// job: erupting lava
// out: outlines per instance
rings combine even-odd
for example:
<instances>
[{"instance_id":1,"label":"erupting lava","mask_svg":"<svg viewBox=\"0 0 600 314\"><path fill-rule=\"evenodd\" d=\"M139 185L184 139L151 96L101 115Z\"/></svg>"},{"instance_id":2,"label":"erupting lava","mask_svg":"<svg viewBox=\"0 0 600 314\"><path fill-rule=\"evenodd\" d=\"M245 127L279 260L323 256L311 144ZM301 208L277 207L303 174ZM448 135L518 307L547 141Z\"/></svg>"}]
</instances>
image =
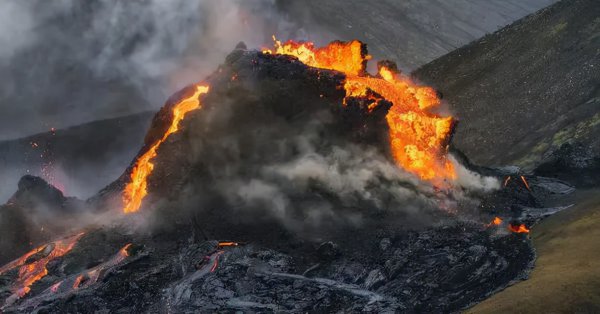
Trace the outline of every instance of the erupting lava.
<instances>
[{"instance_id":1,"label":"erupting lava","mask_svg":"<svg viewBox=\"0 0 600 314\"><path fill-rule=\"evenodd\" d=\"M115 266L123 262L126 258L130 256L128 251L132 244L130 243L119 250L118 253L109 260L77 276L72 286L73 291L74 290L86 287L91 285L97 282L100 277L102 272Z\"/></svg>"},{"instance_id":2,"label":"erupting lava","mask_svg":"<svg viewBox=\"0 0 600 314\"><path fill-rule=\"evenodd\" d=\"M83 232L79 234L65 239L56 241L50 244L39 247L31 251L20 258L8 264L0 269L0 275L17 267L20 267L17 281L13 292L15 297L20 298L28 294L33 284L43 278L48 274L47 266L49 262L57 258L61 257L70 252L77 242L83 236ZM38 258L35 258L37 254L42 255ZM33 262L29 260L34 259Z\"/></svg>"},{"instance_id":3,"label":"erupting lava","mask_svg":"<svg viewBox=\"0 0 600 314\"><path fill-rule=\"evenodd\" d=\"M394 103L386 117L389 128L390 145L394 159L398 165L423 179L428 180L438 185L443 185L445 181L455 179L456 175L453 164L447 159L447 148L455 121L451 116L445 117L431 112L442 103L432 88L418 85L385 64L379 65L379 72L377 77L369 75L366 71L366 63L372 58L366 52L365 45L358 41L342 42L336 41L323 48L315 48L313 43L307 42L301 43L290 41L283 44L274 37L275 45L273 49L263 49L264 53L278 54L294 56L307 65L314 67L339 71L346 74L345 90L347 98L352 97L367 96L373 92Z\"/></svg>"},{"instance_id":4,"label":"erupting lava","mask_svg":"<svg viewBox=\"0 0 600 314\"><path fill-rule=\"evenodd\" d=\"M530 187L526 179L522 174L520 177L525 186L528 191L532 192Z\"/></svg>"},{"instance_id":5,"label":"erupting lava","mask_svg":"<svg viewBox=\"0 0 600 314\"><path fill-rule=\"evenodd\" d=\"M528 233L531 231L523 224L516 225L510 224L509 224L508 228L511 232L520 233Z\"/></svg>"},{"instance_id":6,"label":"erupting lava","mask_svg":"<svg viewBox=\"0 0 600 314\"><path fill-rule=\"evenodd\" d=\"M510 231L516 233L528 233L531 231L525 226L527 225L521 224L517 225L509 224L507 228ZM503 221L500 217L495 217L490 223L485 226L488 227L498 226L502 225Z\"/></svg>"},{"instance_id":7,"label":"erupting lava","mask_svg":"<svg viewBox=\"0 0 600 314\"><path fill-rule=\"evenodd\" d=\"M141 156L137 160L130 177L130 182L125 186L123 198L124 206L123 212L128 213L132 213L138 211L144 198L147 194L147 179L154 169L153 158L157 155L157 151L160 145L172 134L178 131L180 121L184 119L185 115L189 112L200 108L201 104L199 99L200 95L208 93L209 87L204 85L196 85L196 90L193 95L178 102L173 108L172 113L173 117L170 126L161 139L157 141Z\"/></svg>"},{"instance_id":8,"label":"erupting lava","mask_svg":"<svg viewBox=\"0 0 600 314\"><path fill-rule=\"evenodd\" d=\"M495 217L487 226L487 227L498 226L502 224L503 220L499 217Z\"/></svg>"}]
</instances>

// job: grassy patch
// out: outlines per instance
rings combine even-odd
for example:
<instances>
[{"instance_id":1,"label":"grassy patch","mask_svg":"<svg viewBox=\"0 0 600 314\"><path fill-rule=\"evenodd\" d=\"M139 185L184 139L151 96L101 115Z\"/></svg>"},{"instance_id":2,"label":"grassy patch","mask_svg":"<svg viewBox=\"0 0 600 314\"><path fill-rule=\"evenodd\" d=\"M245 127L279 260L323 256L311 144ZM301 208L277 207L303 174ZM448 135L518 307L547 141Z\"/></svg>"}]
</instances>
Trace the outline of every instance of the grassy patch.
<instances>
[{"instance_id":1,"label":"grassy patch","mask_svg":"<svg viewBox=\"0 0 600 314\"><path fill-rule=\"evenodd\" d=\"M551 217L539 225L534 227L532 231L533 242L539 255L530 279L519 283L493 296L471 309L466 313L600 313L600 233L600 189L578 192L578 203L575 207Z\"/></svg>"},{"instance_id":2,"label":"grassy patch","mask_svg":"<svg viewBox=\"0 0 600 314\"><path fill-rule=\"evenodd\" d=\"M558 35L565 30L568 24L567 22L562 22L557 24L550 29L549 34L550 37L554 37Z\"/></svg>"}]
</instances>

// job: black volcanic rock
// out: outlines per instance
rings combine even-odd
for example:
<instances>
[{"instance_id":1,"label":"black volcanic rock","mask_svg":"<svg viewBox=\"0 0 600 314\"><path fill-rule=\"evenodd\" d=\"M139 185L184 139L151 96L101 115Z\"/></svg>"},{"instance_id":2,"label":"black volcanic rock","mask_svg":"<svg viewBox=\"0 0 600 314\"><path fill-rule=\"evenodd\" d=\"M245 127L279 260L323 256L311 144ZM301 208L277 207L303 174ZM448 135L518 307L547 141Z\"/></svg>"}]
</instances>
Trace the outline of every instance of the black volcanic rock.
<instances>
[{"instance_id":1,"label":"black volcanic rock","mask_svg":"<svg viewBox=\"0 0 600 314\"><path fill-rule=\"evenodd\" d=\"M18 184L18 191L9 199L9 203L15 203L24 207L31 207L35 208L39 206L46 205L54 208L58 208L62 209L66 199L61 191L47 183L46 181L41 178L29 175L26 175L21 178Z\"/></svg>"},{"instance_id":2,"label":"black volcanic rock","mask_svg":"<svg viewBox=\"0 0 600 314\"><path fill-rule=\"evenodd\" d=\"M85 213L85 205L83 201L70 197L65 197L60 190L38 177L28 175L22 177L18 184L18 189L5 205L0 206L0 228L1 232L0 249L0 264L8 262L36 246L47 242L69 229L78 225L76 222L80 215Z\"/></svg>"}]
</instances>

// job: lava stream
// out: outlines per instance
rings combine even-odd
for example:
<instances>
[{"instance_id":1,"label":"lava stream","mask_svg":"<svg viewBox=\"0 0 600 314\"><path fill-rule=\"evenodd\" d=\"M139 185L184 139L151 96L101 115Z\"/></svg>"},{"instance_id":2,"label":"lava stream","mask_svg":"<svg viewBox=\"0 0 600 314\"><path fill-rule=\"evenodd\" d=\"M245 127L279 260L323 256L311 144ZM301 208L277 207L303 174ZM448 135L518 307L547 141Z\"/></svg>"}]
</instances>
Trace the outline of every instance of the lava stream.
<instances>
[{"instance_id":1,"label":"lava stream","mask_svg":"<svg viewBox=\"0 0 600 314\"><path fill-rule=\"evenodd\" d=\"M511 232L518 233L528 233L531 231L523 224L516 225L510 224L508 227L508 228Z\"/></svg>"},{"instance_id":2,"label":"lava stream","mask_svg":"<svg viewBox=\"0 0 600 314\"><path fill-rule=\"evenodd\" d=\"M33 284L45 277L48 273L46 266L53 260L63 256L72 250L76 243L85 234L83 233L64 239L56 241L50 244L39 247L29 252L22 257L8 264L0 269L0 275L19 266L19 273L13 291L13 296L8 298L11 300L21 298L29 293ZM44 255L33 261L28 261L37 254L42 254Z\"/></svg>"},{"instance_id":3,"label":"lava stream","mask_svg":"<svg viewBox=\"0 0 600 314\"><path fill-rule=\"evenodd\" d=\"M399 166L423 179L428 180L439 186L444 186L447 181L456 179L455 167L447 158L447 148L455 122L451 116L443 116L433 113L432 110L438 108L441 102L436 93L431 87L419 86L406 77L398 73L384 63L380 66L378 76L372 76L366 73L366 64L371 58L366 51L366 46L358 41L343 42L335 41L325 47L317 48L310 42L299 43L291 41L282 44L274 36L275 45L273 49L263 49L264 53L287 55L296 57L308 66L339 71L346 74L345 90L347 97L366 97L371 90L393 103L386 117L389 128L390 145L393 157Z\"/></svg>"},{"instance_id":4,"label":"lava stream","mask_svg":"<svg viewBox=\"0 0 600 314\"><path fill-rule=\"evenodd\" d=\"M157 151L161 144L172 134L179 130L179 124L184 118L187 113L200 108L201 104L199 99L200 95L205 94L209 91L209 87L204 85L196 85L196 90L193 95L180 101L174 106L172 111L173 117L170 126L161 139L157 141L141 156L137 160L130 177L130 182L125 186L123 198L124 206L123 212L128 213L133 213L138 211L144 198L147 194L147 179L154 169L154 165L152 161L157 154Z\"/></svg>"}]
</instances>

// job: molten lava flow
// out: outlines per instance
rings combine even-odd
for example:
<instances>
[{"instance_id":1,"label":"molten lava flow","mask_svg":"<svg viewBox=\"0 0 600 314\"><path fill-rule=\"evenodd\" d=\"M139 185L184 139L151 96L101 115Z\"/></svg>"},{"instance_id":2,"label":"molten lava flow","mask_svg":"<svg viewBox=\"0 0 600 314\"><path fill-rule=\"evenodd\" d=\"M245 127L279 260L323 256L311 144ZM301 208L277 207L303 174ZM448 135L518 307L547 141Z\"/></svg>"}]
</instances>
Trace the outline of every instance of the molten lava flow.
<instances>
[{"instance_id":1,"label":"molten lava flow","mask_svg":"<svg viewBox=\"0 0 600 314\"><path fill-rule=\"evenodd\" d=\"M490 223L486 225L487 227L498 226L502 224L503 220L499 217L495 217Z\"/></svg>"},{"instance_id":2,"label":"molten lava flow","mask_svg":"<svg viewBox=\"0 0 600 314\"><path fill-rule=\"evenodd\" d=\"M70 293L76 290L80 290L88 287L96 283L100 278L102 276L112 269L117 266L130 256L128 251L131 245L132 244L127 244L122 248L109 260L103 263L69 278L60 281L51 286L47 291L48 291L54 294L59 293L61 294Z\"/></svg>"},{"instance_id":3,"label":"molten lava flow","mask_svg":"<svg viewBox=\"0 0 600 314\"><path fill-rule=\"evenodd\" d=\"M58 241L56 241L48 245L37 248L26 254L24 256L0 269L0 274L20 266L19 273L13 293L19 298L23 297L29 293L33 284L47 275L48 271L46 267L48 263L57 258L61 257L70 252L77 242L83 235L83 233ZM45 254L39 258L30 262L29 259L34 257L37 254Z\"/></svg>"},{"instance_id":4,"label":"molten lava flow","mask_svg":"<svg viewBox=\"0 0 600 314\"><path fill-rule=\"evenodd\" d=\"M506 187L511 179L511 176L508 176L504 181L503 186Z\"/></svg>"},{"instance_id":5,"label":"molten lava flow","mask_svg":"<svg viewBox=\"0 0 600 314\"><path fill-rule=\"evenodd\" d=\"M73 284L72 288L74 289L78 289L81 283L84 281L85 277L82 275L78 275L80 276L77 276L74 283Z\"/></svg>"},{"instance_id":6,"label":"molten lava flow","mask_svg":"<svg viewBox=\"0 0 600 314\"><path fill-rule=\"evenodd\" d=\"M219 242L218 245L218 247L225 247L232 246L236 246L241 245L237 242Z\"/></svg>"},{"instance_id":7,"label":"molten lava flow","mask_svg":"<svg viewBox=\"0 0 600 314\"><path fill-rule=\"evenodd\" d=\"M150 147L143 155L138 158L130 176L131 180L126 186L124 190L123 200L124 204L124 213L130 213L137 212L141 205L142 201L147 194L147 178L152 172L155 165L151 162L156 155L159 147L170 135L178 131L180 123L188 112L197 109L201 107L199 96L208 92L209 86L197 85L195 93L189 97L180 101L174 106L172 111L173 117L170 126L163 136Z\"/></svg>"},{"instance_id":8,"label":"molten lava flow","mask_svg":"<svg viewBox=\"0 0 600 314\"><path fill-rule=\"evenodd\" d=\"M126 245L121 249L119 250L118 257L117 256L114 260L114 264L117 264L124 260L125 258L130 256L128 251L132 244L130 243Z\"/></svg>"},{"instance_id":9,"label":"molten lava flow","mask_svg":"<svg viewBox=\"0 0 600 314\"><path fill-rule=\"evenodd\" d=\"M97 282L104 270L110 269L118 265L126 259L130 255L128 251L132 244L130 243L119 250L117 254L115 255L109 260L87 271L83 274L77 276L73 285L73 289L75 289L87 287Z\"/></svg>"},{"instance_id":10,"label":"molten lava flow","mask_svg":"<svg viewBox=\"0 0 600 314\"><path fill-rule=\"evenodd\" d=\"M531 231L523 224L517 225L509 224L508 228L511 232L520 233L528 233Z\"/></svg>"},{"instance_id":11,"label":"molten lava flow","mask_svg":"<svg viewBox=\"0 0 600 314\"><path fill-rule=\"evenodd\" d=\"M27 253L18 259L14 261L7 264L0 268L0 275L1 275L17 267L19 267L25 264L30 257L34 255L39 253L44 250L49 246L45 245L37 248Z\"/></svg>"},{"instance_id":12,"label":"molten lava flow","mask_svg":"<svg viewBox=\"0 0 600 314\"><path fill-rule=\"evenodd\" d=\"M521 175L520 177L522 181L527 189L527 190L531 192L531 189L525 177Z\"/></svg>"},{"instance_id":13,"label":"molten lava flow","mask_svg":"<svg viewBox=\"0 0 600 314\"><path fill-rule=\"evenodd\" d=\"M454 118L441 116L430 111L440 106L441 102L433 88L420 86L384 65L380 66L378 77L368 75L365 70L367 61L371 59L362 43L356 40L348 42L333 42L323 48L315 48L313 42L300 43L289 41L283 44L274 38L276 46L272 49L263 49L264 53L288 55L296 57L305 64L314 67L339 71L346 74L345 90L347 99L353 97L369 97L370 92L374 92L393 103L386 117L389 128L390 145L394 159L398 165L423 179L442 186L444 181L456 179L456 175L453 165L447 158L447 147L454 123ZM375 109L369 106L369 110Z\"/></svg>"}]
</instances>

